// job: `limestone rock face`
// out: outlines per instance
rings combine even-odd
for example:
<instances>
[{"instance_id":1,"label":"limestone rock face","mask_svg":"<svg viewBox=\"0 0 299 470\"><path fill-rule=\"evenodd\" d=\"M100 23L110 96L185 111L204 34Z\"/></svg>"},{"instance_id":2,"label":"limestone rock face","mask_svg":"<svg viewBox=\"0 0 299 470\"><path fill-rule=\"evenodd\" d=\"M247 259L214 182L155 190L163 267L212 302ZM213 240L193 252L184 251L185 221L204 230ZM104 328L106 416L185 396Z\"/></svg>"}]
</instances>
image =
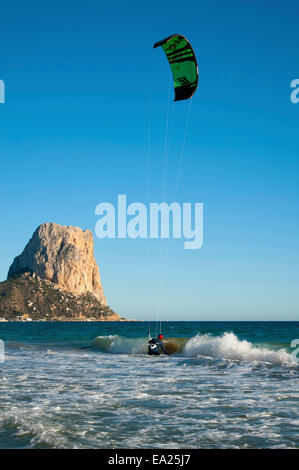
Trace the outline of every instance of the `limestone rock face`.
<instances>
[{"instance_id":1,"label":"limestone rock face","mask_svg":"<svg viewBox=\"0 0 299 470\"><path fill-rule=\"evenodd\" d=\"M106 306L106 301L100 280L99 268L94 257L94 245L92 232L88 230L83 231L80 228L71 226L64 226L52 223L44 223L37 228L21 255L17 256L10 267L8 274L8 279L15 275L30 271L34 275L38 276L42 279L49 281L61 288L76 295L80 295L86 293L91 293L99 299Z\"/></svg>"}]
</instances>

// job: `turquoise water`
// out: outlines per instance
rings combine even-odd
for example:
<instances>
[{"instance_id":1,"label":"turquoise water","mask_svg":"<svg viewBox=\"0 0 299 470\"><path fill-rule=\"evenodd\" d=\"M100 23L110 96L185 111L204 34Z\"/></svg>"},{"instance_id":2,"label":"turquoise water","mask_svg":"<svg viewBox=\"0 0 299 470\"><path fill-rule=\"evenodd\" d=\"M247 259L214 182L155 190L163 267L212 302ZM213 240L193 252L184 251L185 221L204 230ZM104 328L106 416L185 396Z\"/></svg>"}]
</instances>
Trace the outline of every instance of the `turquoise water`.
<instances>
[{"instance_id":1,"label":"turquoise water","mask_svg":"<svg viewBox=\"0 0 299 470\"><path fill-rule=\"evenodd\" d=\"M179 346L177 353L169 356L151 357L146 355L148 324L144 322L85 322L81 323L0 323L0 337L5 343L6 354L5 363L0 365L0 448L219 448L295 448L299 445L298 378L299 367L292 357L291 341L299 337L299 322L162 322L163 335ZM156 327L153 323L151 329L154 334Z\"/></svg>"}]
</instances>

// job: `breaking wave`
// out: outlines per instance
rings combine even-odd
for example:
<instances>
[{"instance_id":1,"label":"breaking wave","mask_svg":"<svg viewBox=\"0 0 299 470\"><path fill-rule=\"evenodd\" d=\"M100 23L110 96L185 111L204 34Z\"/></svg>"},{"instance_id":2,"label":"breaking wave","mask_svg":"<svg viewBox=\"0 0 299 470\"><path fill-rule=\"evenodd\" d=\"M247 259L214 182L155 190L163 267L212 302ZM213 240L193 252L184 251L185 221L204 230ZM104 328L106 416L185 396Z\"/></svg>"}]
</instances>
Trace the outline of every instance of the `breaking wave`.
<instances>
[{"instance_id":1,"label":"breaking wave","mask_svg":"<svg viewBox=\"0 0 299 470\"><path fill-rule=\"evenodd\" d=\"M191 338L169 338L163 342L170 353L190 358L195 357L206 357L216 359L223 359L247 362L258 362L269 363L275 365L280 365L286 363L292 363L291 356L285 349L274 350L267 346L257 346L245 340L241 340L233 333L226 332L223 335L214 337L208 334L202 335L198 334ZM128 338L116 335L97 336L93 342L93 347L103 352L115 354L146 354L147 350L147 338Z\"/></svg>"},{"instance_id":2,"label":"breaking wave","mask_svg":"<svg viewBox=\"0 0 299 470\"><path fill-rule=\"evenodd\" d=\"M143 338L128 338L116 335L110 335L106 336L99 336L94 339L93 344L94 347L104 352L107 352L115 354L145 354L147 350L147 339Z\"/></svg>"},{"instance_id":3,"label":"breaking wave","mask_svg":"<svg viewBox=\"0 0 299 470\"><path fill-rule=\"evenodd\" d=\"M292 363L291 356L285 349L276 350L272 350L266 347L255 346L251 343L245 340L241 340L233 333L226 333L217 337L213 337L209 335L197 335L189 340L186 344L183 350L183 355L189 357L202 356L250 362L266 362L275 365L280 365L284 363Z\"/></svg>"}]
</instances>

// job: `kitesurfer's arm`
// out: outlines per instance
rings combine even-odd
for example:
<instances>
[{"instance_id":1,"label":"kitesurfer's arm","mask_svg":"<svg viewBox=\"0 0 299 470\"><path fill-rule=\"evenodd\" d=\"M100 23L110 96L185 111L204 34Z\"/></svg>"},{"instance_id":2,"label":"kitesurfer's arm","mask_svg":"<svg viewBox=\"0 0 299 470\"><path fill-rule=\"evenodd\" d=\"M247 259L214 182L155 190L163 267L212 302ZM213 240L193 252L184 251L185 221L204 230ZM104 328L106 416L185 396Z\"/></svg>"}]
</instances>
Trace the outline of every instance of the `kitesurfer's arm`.
<instances>
[{"instance_id":1,"label":"kitesurfer's arm","mask_svg":"<svg viewBox=\"0 0 299 470\"><path fill-rule=\"evenodd\" d=\"M161 349L162 350L164 354L168 354L168 353L162 341L160 341L160 345Z\"/></svg>"}]
</instances>

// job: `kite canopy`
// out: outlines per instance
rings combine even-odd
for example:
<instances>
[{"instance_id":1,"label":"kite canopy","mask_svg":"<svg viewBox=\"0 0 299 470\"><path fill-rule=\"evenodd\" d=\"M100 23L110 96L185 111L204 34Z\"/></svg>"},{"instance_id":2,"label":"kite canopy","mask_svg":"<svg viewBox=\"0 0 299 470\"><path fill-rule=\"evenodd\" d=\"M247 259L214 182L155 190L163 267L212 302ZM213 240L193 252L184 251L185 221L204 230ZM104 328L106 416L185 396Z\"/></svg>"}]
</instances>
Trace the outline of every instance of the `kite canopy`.
<instances>
[{"instance_id":1,"label":"kite canopy","mask_svg":"<svg viewBox=\"0 0 299 470\"><path fill-rule=\"evenodd\" d=\"M174 81L175 97L174 101L178 101L188 99L192 97L196 90L198 82L198 68L196 58L193 50L188 40L182 35L175 34L155 43L153 47L156 48L160 46L163 48L171 68Z\"/></svg>"}]
</instances>

